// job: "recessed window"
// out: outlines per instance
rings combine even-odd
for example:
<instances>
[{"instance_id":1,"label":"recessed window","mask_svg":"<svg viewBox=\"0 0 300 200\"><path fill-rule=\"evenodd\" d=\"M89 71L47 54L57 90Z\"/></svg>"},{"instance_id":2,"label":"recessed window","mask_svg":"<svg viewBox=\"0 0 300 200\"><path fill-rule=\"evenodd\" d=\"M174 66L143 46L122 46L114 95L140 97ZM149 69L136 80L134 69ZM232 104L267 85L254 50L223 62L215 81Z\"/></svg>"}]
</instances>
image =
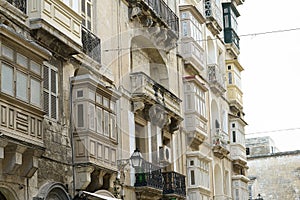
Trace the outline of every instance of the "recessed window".
<instances>
[{"instance_id":1,"label":"recessed window","mask_svg":"<svg viewBox=\"0 0 300 200\"><path fill-rule=\"evenodd\" d=\"M190 162L190 166L194 166L194 160L191 160Z\"/></svg>"},{"instance_id":2,"label":"recessed window","mask_svg":"<svg viewBox=\"0 0 300 200\"><path fill-rule=\"evenodd\" d=\"M195 171L193 170L190 171L191 179L191 185L195 185Z\"/></svg>"},{"instance_id":3,"label":"recessed window","mask_svg":"<svg viewBox=\"0 0 300 200\"><path fill-rule=\"evenodd\" d=\"M83 90L78 90L77 93L77 98L79 98L83 97Z\"/></svg>"},{"instance_id":4,"label":"recessed window","mask_svg":"<svg viewBox=\"0 0 300 200\"><path fill-rule=\"evenodd\" d=\"M235 128L235 123L232 123L232 128Z\"/></svg>"}]
</instances>

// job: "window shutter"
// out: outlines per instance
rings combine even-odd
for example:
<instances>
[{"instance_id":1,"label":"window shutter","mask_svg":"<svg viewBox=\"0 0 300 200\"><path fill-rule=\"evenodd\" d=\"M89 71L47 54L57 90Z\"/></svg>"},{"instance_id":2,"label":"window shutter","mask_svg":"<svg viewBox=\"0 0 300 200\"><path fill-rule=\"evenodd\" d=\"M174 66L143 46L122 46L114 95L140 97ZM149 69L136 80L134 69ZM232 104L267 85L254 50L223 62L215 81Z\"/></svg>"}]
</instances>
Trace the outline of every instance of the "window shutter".
<instances>
[{"instance_id":1,"label":"window shutter","mask_svg":"<svg viewBox=\"0 0 300 200\"><path fill-rule=\"evenodd\" d=\"M44 78L43 76L44 80L44 88L47 90L49 90L49 68L46 66L44 66L44 74L43 72Z\"/></svg>"},{"instance_id":2,"label":"window shutter","mask_svg":"<svg viewBox=\"0 0 300 200\"><path fill-rule=\"evenodd\" d=\"M57 119L57 100L56 96L52 95L51 96L51 118L56 119Z\"/></svg>"},{"instance_id":3,"label":"window shutter","mask_svg":"<svg viewBox=\"0 0 300 200\"><path fill-rule=\"evenodd\" d=\"M44 91L43 94L44 110L45 113L46 111L46 115L49 116L49 93L46 91Z\"/></svg>"},{"instance_id":4,"label":"window shutter","mask_svg":"<svg viewBox=\"0 0 300 200\"><path fill-rule=\"evenodd\" d=\"M57 93L56 89L57 85L56 84L57 80L55 79L57 79L57 75L55 71L51 69L51 92L56 94Z\"/></svg>"}]
</instances>

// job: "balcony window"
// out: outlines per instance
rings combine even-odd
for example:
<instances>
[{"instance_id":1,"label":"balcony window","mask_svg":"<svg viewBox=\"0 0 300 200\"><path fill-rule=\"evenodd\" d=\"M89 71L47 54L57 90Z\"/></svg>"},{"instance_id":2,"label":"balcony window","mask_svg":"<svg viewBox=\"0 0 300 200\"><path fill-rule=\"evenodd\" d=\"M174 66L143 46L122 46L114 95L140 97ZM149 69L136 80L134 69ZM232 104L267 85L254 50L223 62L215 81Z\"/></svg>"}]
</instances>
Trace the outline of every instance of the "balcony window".
<instances>
[{"instance_id":1,"label":"balcony window","mask_svg":"<svg viewBox=\"0 0 300 200\"><path fill-rule=\"evenodd\" d=\"M195 185L195 172L196 171L192 170L191 169L190 174L191 180L190 178L191 182L190 181L191 185Z\"/></svg>"},{"instance_id":2,"label":"balcony window","mask_svg":"<svg viewBox=\"0 0 300 200\"><path fill-rule=\"evenodd\" d=\"M92 31L92 4L91 0L81 0L81 11L83 19L82 23L88 30Z\"/></svg>"},{"instance_id":3,"label":"balcony window","mask_svg":"<svg viewBox=\"0 0 300 200\"><path fill-rule=\"evenodd\" d=\"M64 3L74 10L74 11L79 12L79 1L77 0L62 0Z\"/></svg>"},{"instance_id":4,"label":"balcony window","mask_svg":"<svg viewBox=\"0 0 300 200\"><path fill-rule=\"evenodd\" d=\"M2 55L1 70L1 92L2 92L18 99L25 102L38 107L41 107L41 75L36 72L41 69L41 66L35 62L34 62L6 45L2 45ZM30 67L30 70L28 69L29 63L35 63L35 68Z\"/></svg>"},{"instance_id":5,"label":"balcony window","mask_svg":"<svg viewBox=\"0 0 300 200\"><path fill-rule=\"evenodd\" d=\"M89 28L82 27L82 38L83 50L88 56L92 58L99 63L101 63L101 40L88 29Z\"/></svg>"},{"instance_id":6,"label":"balcony window","mask_svg":"<svg viewBox=\"0 0 300 200\"><path fill-rule=\"evenodd\" d=\"M115 107L116 103L112 99L106 98L90 89L86 88L81 88L76 90L75 91L75 99L76 105L75 110L76 108L75 114L76 124L77 128L81 130L88 129L88 131L102 135L108 138L117 139L117 130L116 109Z\"/></svg>"},{"instance_id":7,"label":"balcony window","mask_svg":"<svg viewBox=\"0 0 300 200\"><path fill-rule=\"evenodd\" d=\"M193 38L196 43L198 43L202 48L202 43L203 38L202 27L201 23L189 12L185 11L187 12L182 12L181 17L182 15L182 19L181 25L182 23L183 36L185 37L189 37Z\"/></svg>"}]
</instances>

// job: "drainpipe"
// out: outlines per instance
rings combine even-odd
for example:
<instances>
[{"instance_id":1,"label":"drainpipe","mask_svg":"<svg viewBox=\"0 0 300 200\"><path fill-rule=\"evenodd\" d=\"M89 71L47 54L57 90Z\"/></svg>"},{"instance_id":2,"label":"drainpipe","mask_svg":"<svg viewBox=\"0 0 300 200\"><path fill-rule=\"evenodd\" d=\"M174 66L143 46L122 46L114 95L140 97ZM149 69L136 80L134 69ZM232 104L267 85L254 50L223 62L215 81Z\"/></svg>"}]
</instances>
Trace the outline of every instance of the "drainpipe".
<instances>
[{"instance_id":1,"label":"drainpipe","mask_svg":"<svg viewBox=\"0 0 300 200\"><path fill-rule=\"evenodd\" d=\"M69 130L71 138L71 142L72 160L72 167L73 185L73 197L75 197L76 187L76 180L75 167L75 163L74 158L75 154L74 151L75 153L73 138L74 140L73 129L73 111L72 106L73 102L73 97L72 93L73 89L72 83L72 79L70 76L69 81L69 86L70 90L69 103L70 114L69 121Z\"/></svg>"}]
</instances>

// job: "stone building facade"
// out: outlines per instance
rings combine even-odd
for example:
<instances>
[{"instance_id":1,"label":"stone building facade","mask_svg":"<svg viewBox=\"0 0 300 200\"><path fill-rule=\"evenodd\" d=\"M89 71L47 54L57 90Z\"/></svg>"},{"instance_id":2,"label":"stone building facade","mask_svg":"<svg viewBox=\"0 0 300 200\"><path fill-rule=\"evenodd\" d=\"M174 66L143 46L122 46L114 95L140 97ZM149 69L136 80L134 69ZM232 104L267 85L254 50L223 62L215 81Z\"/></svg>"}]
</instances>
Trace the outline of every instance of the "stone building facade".
<instances>
[{"instance_id":1,"label":"stone building facade","mask_svg":"<svg viewBox=\"0 0 300 200\"><path fill-rule=\"evenodd\" d=\"M258 195L265 200L282 199L291 199L295 200L300 199L300 175L299 177L300 169L300 151L276 152L271 152L274 143L270 142L271 141L270 137L263 137L261 138L255 138L247 139L246 146L250 149L250 153L247 157L248 164L249 168L248 171L248 175L250 179L249 186L249 199L256 199ZM254 141L258 142L256 147Z\"/></svg>"},{"instance_id":2,"label":"stone building facade","mask_svg":"<svg viewBox=\"0 0 300 200\"><path fill-rule=\"evenodd\" d=\"M108 0L0 0L0 194L0 200L29 200L112 199L116 198L131 199L177 199L204 200L247 199L247 169L244 128L241 76L243 68L239 60L239 40L237 29L238 6L243 4L244 0ZM133 158L139 158L133 152L142 157L139 167L134 165Z\"/></svg>"}]
</instances>

